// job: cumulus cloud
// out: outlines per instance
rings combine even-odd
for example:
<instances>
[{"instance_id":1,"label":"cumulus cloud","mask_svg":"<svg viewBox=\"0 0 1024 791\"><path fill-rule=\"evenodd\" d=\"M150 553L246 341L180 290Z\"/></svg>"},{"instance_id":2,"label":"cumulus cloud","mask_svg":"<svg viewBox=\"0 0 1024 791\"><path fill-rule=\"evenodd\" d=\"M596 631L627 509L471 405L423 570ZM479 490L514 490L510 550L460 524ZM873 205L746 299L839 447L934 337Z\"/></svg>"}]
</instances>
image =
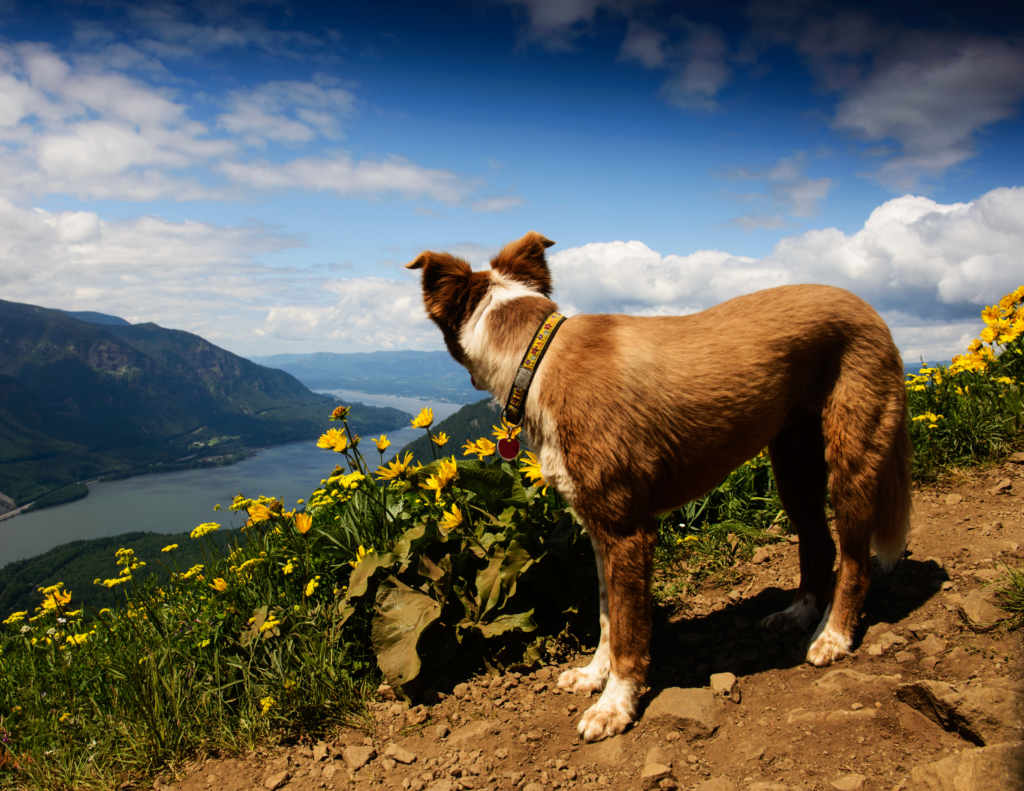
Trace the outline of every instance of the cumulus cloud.
<instances>
[{"instance_id":1,"label":"cumulus cloud","mask_svg":"<svg viewBox=\"0 0 1024 791\"><path fill-rule=\"evenodd\" d=\"M923 197L909 195L886 202L875 210L860 231L849 236L834 228L811 231L782 239L770 255L758 259L705 250L686 255L660 254L639 241L595 243L557 253L550 258L556 287L564 307L583 312L622 312L645 315L695 312L730 298L764 288L791 283L818 282L847 288L866 299L895 323L895 334L905 354L947 357L965 336L977 331L979 309L1019 285L1024 265L1024 187L993 190L971 203L942 205Z\"/></svg>"}]
</instances>

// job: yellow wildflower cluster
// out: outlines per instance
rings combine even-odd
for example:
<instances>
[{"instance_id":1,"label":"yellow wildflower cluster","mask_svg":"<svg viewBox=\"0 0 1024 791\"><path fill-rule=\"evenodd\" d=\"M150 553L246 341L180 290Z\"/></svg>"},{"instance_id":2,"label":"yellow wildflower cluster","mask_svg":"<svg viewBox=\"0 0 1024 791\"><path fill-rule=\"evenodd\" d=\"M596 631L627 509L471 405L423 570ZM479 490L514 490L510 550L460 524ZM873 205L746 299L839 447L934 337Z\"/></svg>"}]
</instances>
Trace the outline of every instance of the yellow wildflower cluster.
<instances>
[{"instance_id":1,"label":"yellow wildflower cluster","mask_svg":"<svg viewBox=\"0 0 1024 791\"><path fill-rule=\"evenodd\" d=\"M72 595L70 591L63 593L59 590L63 587L63 582L59 582L54 585L37 589L42 593L44 598L40 610L45 611L53 611L62 608L71 601Z\"/></svg>"},{"instance_id":2,"label":"yellow wildflower cluster","mask_svg":"<svg viewBox=\"0 0 1024 791\"><path fill-rule=\"evenodd\" d=\"M421 428L428 429L433 423L433 414L431 408L423 408L419 414L411 422L411 426L414 428Z\"/></svg>"},{"instance_id":3,"label":"yellow wildflower cluster","mask_svg":"<svg viewBox=\"0 0 1024 791\"><path fill-rule=\"evenodd\" d=\"M1003 297L997 304L982 309L981 317L986 325L979 337L968 346L967 354L954 356L949 369L952 374L962 371L984 372L996 355L994 347L998 345L1005 347L1024 335L1024 286L1021 286Z\"/></svg>"},{"instance_id":4,"label":"yellow wildflower cluster","mask_svg":"<svg viewBox=\"0 0 1024 791\"><path fill-rule=\"evenodd\" d=\"M511 428L511 438L517 438L521 432L522 428L521 426L512 426L503 419L501 426L495 425L492 424L493 436L498 440L509 437L509 431Z\"/></svg>"},{"instance_id":5,"label":"yellow wildflower cluster","mask_svg":"<svg viewBox=\"0 0 1024 791\"><path fill-rule=\"evenodd\" d=\"M439 433L431 438L434 443L440 447L444 446L450 439L448 435L444 432L437 432Z\"/></svg>"},{"instance_id":6,"label":"yellow wildflower cluster","mask_svg":"<svg viewBox=\"0 0 1024 791\"><path fill-rule=\"evenodd\" d=\"M543 486L543 494L547 493L549 484L545 480L542 475L540 467L540 462L534 454L530 452L526 452L522 461L520 469L531 481L534 486Z\"/></svg>"},{"instance_id":7,"label":"yellow wildflower cluster","mask_svg":"<svg viewBox=\"0 0 1024 791\"><path fill-rule=\"evenodd\" d=\"M412 466L413 456L412 452L407 452L404 457L396 457L396 460L388 463L388 465L378 467L376 474L378 480L388 480L396 482L407 479L409 473L423 465Z\"/></svg>"},{"instance_id":8,"label":"yellow wildflower cluster","mask_svg":"<svg viewBox=\"0 0 1024 791\"><path fill-rule=\"evenodd\" d=\"M383 454L392 443L387 439L386 435L382 434L380 438L372 440L377 449L380 454Z\"/></svg>"},{"instance_id":9,"label":"yellow wildflower cluster","mask_svg":"<svg viewBox=\"0 0 1024 791\"><path fill-rule=\"evenodd\" d=\"M345 420L350 412L351 407L339 406L333 410L329 420L334 421L341 420Z\"/></svg>"},{"instance_id":10,"label":"yellow wildflower cluster","mask_svg":"<svg viewBox=\"0 0 1024 791\"><path fill-rule=\"evenodd\" d=\"M190 536L192 539L196 539L206 535L220 528L219 523L207 522L209 523L204 523L198 526L191 532Z\"/></svg>"},{"instance_id":11,"label":"yellow wildflower cluster","mask_svg":"<svg viewBox=\"0 0 1024 791\"><path fill-rule=\"evenodd\" d=\"M453 529L462 523L463 517L461 512L457 505L453 505L450 511L442 511L443 517L438 526L442 530L446 532Z\"/></svg>"},{"instance_id":12,"label":"yellow wildflower cluster","mask_svg":"<svg viewBox=\"0 0 1024 791\"><path fill-rule=\"evenodd\" d=\"M337 452L345 452L348 447L349 441L345 432L337 429L330 429L320 437L317 442L317 447L325 449L331 449Z\"/></svg>"},{"instance_id":13,"label":"yellow wildflower cluster","mask_svg":"<svg viewBox=\"0 0 1024 791\"><path fill-rule=\"evenodd\" d=\"M913 422L927 422L930 430L938 427L937 422L945 417L943 415L930 412L926 412L913 418Z\"/></svg>"},{"instance_id":14,"label":"yellow wildflower cluster","mask_svg":"<svg viewBox=\"0 0 1024 791\"><path fill-rule=\"evenodd\" d=\"M309 580L304 590L304 594L307 598L311 596L314 591L319 584L320 576L316 576Z\"/></svg>"},{"instance_id":15,"label":"yellow wildflower cluster","mask_svg":"<svg viewBox=\"0 0 1024 791\"><path fill-rule=\"evenodd\" d=\"M479 461L483 461L484 457L493 456L496 450L496 445L488 439L482 437L475 442L467 441L463 448L463 455L477 455Z\"/></svg>"},{"instance_id":16,"label":"yellow wildflower cluster","mask_svg":"<svg viewBox=\"0 0 1024 791\"><path fill-rule=\"evenodd\" d=\"M450 459L441 459L438 463L438 469L436 473L428 477L425 483L420 484L421 488L435 492L435 503L440 501L442 492L452 484L457 476L457 466L453 455Z\"/></svg>"},{"instance_id":17,"label":"yellow wildflower cluster","mask_svg":"<svg viewBox=\"0 0 1024 791\"><path fill-rule=\"evenodd\" d=\"M309 502L309 507L314 508L326 505L339 505L348 501L366 478L359 470L346 474L337 472L327 479L321 481L322 487L316 490L311 496Z\"/></svg>"}]
</instances>

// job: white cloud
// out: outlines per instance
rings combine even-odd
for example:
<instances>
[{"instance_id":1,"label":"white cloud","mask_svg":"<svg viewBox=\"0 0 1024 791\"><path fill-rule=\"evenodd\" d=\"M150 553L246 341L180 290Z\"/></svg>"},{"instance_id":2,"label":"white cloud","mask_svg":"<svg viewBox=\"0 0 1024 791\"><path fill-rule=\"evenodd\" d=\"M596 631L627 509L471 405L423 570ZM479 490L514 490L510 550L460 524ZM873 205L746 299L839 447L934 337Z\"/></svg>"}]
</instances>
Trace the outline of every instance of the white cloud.
<instances>
[{"instance_id":1,"label":"white cloud","mask_svg":"<svg viewBox=\"0 0 1024 791\"><path fill-rule=\"evenodd\" d=\"M341 122L354 114L355 95L331 78L317 75L311 82L275 81L232 92L224 98L228 111L217 116L217 130L191 117L191 109L177 92L157 87L111 69L96 59L80 69L48 49L37 45L0 46L0 195L35 196L66 193L84 199L156 200L161 199L250 200L252 193L294 189L331 192L339 196L429 198L449 204L463 204L484 182L441 168L427 168L399 156L353 158L349 153L320 154L319 144L342 137ZM273 162L247 158L246 146L264 147L269 143L317 146L318 154ZM510 209L519 198L485 196L473 207L481 212Z\"/></svg>"},{"instance_id":2,"label":"white cloud","mask_svg":"<svg viewBox=\"0 0 1024 791\"><path fill-rule=\"evenodd\" d=\"M883 57L874 72L864 81L848 92L840 103L832 123L835 128L845 130L866 141L895 140L903 147L901 153L885 162L875 176L884 183L897 189L912 188L921 176L938 176L953 166L975 155L974 136L978 131L1016 113L1018 104L1024 95L1024 51L1000 41L988 40L947 41L937 36Z\"/></svg>"},{"instance_id":3,"label":"white cloud","mask_svg":"<svg viewBox=\"0 0 1024 791\"><path fill-rule=\"evenodd\" d=\"M898 323L894 331L906 354L948 358L948 351L980 326L979 309L1021 284L1024 267L1024 188L995 189L969 204L942 205L926 198L908 195L884 203L873 212L861 230L849 236L834 228L816 230L783 239L771 254L760 259L735 256L719 251L700 251L687 255L662 255L638 241L598 243L562 251L550 257L558 296L574 311L647 314L693 312L738 295L777 285L808 282L833 284L856 292Z\"/></svg>"},{"instance_id":4,"label":"white cloud","mask_svg":"<svg viewBox=\"0 0 1024 791\"><path fill-rule=\"evenodd\" d=\"M803 151L797 151L792 156L780 158L772 167L751 169L735 167L724 170L722 176L735 181L763 181L766 185L764 194L752 193L728 196L769 208L775 212L761 210L732 219L729 223L749 231L755 228L783 228L791 225L782 215L803 218L811 216L817 212L819 203L825 199L835 183L832 179L825 177L814 179L803 173L807 166L807 156Z\"/></svg>"},{"instance_id":5,"label":"white cloud","mask_svg":"<svg viewBox=\"0 0 1024 791\"><path fill-rule=\"evenodd\" d=\"M620 47L619 59L623 61L635 60L648 69L660 68L665 65L666 55L664 50L665 34L635 20L630 22L626 36Z\"/></svg>"},{"instance_id":6,"label":"white cloud","mask_svg":"<svg viewBox=\"0 0 1024 791\"><path fill-rule=\"evenodd\" d=\"M731 69L727 63L727 51L724 39L720 31L710 26L690 24L686 26L687 34L683 42L672 47L673 54L669 60L671 74L659 89L663 96L670 102L684 108L711 111L719 109L716 97L731 77Z\"/></svg>"},{"instance_id":7,"label":"white cloud","mask_svg":"<svg viewBox=\"0 0 1024 791\"><path fill-rule=\"evenodd\" d=\"M525 200L516 196L487 196L472 202L470 205L473 210L481 212L496 212L509 211L525 203Z\"/></svg>"}]
</instances>

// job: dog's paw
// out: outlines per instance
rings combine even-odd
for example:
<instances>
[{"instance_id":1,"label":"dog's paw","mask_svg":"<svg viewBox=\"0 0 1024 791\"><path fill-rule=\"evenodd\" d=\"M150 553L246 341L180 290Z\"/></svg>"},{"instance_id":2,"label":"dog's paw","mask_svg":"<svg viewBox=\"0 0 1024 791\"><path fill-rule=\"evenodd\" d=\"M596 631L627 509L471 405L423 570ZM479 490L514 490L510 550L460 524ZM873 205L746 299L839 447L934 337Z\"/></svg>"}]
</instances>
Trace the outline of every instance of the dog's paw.
<instances>
[{"instance_id":1,"label":"dog's paw","mask_svg":"<svg viewBox=\"0 0 1024 791\"><path fill-rule=\"evenodd\" d=\"M607 668L603 673L592 664L585 667L567 670L560 674L557 684L559 688L578 694L590 695L603 689L607 681Z\"/></svg>"},{"instance_id":2,"label":"dog's paw","mask_svg":"<svg viewBox=\"0 0 1024 791\"><path fill-rule=\"evenodd\" d=\"M806 661L818 667L823 667L850 653L852 645L850 640L831 628L831 626L827 626L813 642L808 649Z\"/></svg>"},{"instance_id":3,"label":"dog's paw","mask_svg":"<svg viewBox=\"0 0 1024 791\"><path fill-rule=\"evenodd\" d=\"M814 595L808 594L792 604L787 609L765 617L761 622L761 627L787 631L793 630L806 631L811 628L818 616L818 608L816 604Z\"/></svg>"},{"instance_id":4,"label":"dog's paw","mask_svg":"<svg viewBox=\"0 0 1024 791\"><path fill-rule=\"evenodd\" d=\"M586 711L580 721L578 728L580 734L584 741L591 742L614 736L624 731L632 721L635 711L637 695L637 687L633 682L612 679L600 700Z\"/></svg>"}]
</instances>

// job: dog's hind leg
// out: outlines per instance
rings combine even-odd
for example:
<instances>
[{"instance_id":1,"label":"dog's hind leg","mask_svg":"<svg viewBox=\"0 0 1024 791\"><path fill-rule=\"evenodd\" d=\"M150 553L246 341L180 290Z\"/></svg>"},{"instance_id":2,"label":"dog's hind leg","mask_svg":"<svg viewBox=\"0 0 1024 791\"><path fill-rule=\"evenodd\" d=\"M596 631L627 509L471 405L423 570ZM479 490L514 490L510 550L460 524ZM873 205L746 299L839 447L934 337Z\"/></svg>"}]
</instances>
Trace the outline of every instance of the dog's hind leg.
<instances>
[{"instance_id":1,"label":"dog's hind leg","mask_svg":"<svg viewBox=\"0 0 1024 791\"><path fill-rule=\"evenodd\" d=\"M657 533L653 519L649 518L641 528L634 527L628 532L617 531L598 535L603 551L608 600L608 646L610 667L607 684L599 700L585 712L579 723L579 732L585 741L591 742L619 734L632 722L648 669L651 628L650 584Z\"/></svg>"},{"instance_id":2,"label":"dog's hind leg","mask_svg":"<svg viewBox=\"0 0 1024 791\"><path fill-rule=\"evenodd\" d=\"M829 595L836 549L828 528L825 509L827 477L824 440L820 417L804 412L791 421L769 445L769 452L778 491L786 512L799 537L800 583L791 605L786 609L763 618L762 625L767 628L809 630L817 621Z\"/></svg>"},{"instance_id":3,"label":"dog's hind leg","mask_svg":"<svg viewBox=\"0 0 1024 791\"><path fill-rule=\"evenodd\" d=\"M807 660L817 666L823 666L849 653L872 575L871 544L875 540L882 563L894 561L903 551L910 509L910 444L906 421L906 399L901 370L897 369L889 384L889 392L879 392L886 380L870 382L874 388L838 388L826 413L825 423L828 436L827 453L841 559L831 604L808 649Z\"/></svg>"},{"instance_id":4,"label":"dog's hind leg","mask_svg":"<svg viewBox=\"0 0 1024 791\"><path fill-rule=\"evenodd\" d=\"M608 596L603 555L599 543L591 532L591 539L596 561L599 582L600 604L600 638L598 647L591 661L586 667L573 669L563 672L558 679L558 687L576 693L589 695L604 688L608 679L610 671Z\"/></svg>"}]
</instances>

